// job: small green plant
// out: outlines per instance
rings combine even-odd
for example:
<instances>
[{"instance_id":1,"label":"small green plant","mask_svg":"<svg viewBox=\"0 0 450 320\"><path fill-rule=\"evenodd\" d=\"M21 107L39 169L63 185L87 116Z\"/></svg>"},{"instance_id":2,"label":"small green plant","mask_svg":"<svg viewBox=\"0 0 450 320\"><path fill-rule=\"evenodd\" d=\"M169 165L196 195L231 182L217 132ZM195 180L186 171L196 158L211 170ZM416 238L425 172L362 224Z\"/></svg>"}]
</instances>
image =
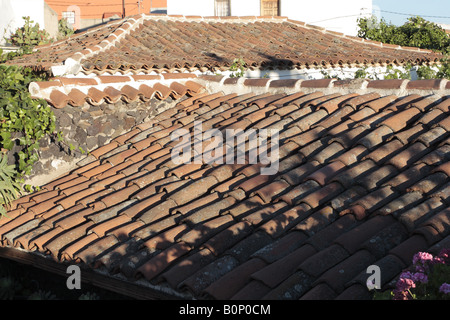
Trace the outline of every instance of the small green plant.
<instances>
[{"instance_id":1,"label":"small green plant","mask_svg":"<svg viewBox=\"0 0 450 320\"><path fill-rule=\"evenodd\" d=\"M24 22L24 26L20 28L16 29L16 31L10 36L9 41L14 45L21 47L31 48L35 46L41 45L50 42L50 35L46 31L41 29L38 23L33 25L34 21L29 18L31 17L27 16L23 18Z\"/></svg>"},{"instance_id":2,"label":"small green plant","mask_svg":"<svg viewBox=\"0 0 450 320\"><path fill-rule=\"evenodd\" d=\"M418 67L416 71L417 73L418 79L436 79L437 77L437 71L429 66L427 66L423 65L423 66Z\"/></svg>"},{"instance_id":3,"label":"small green plant","mask_svg":"<svg viewBox=\"0 0 450 320\"><path fill-rule=\"evenodd\" d=\"M6 154L0 154L0 213L1 217L6 216L6 206L12 201L16 199L20 186L15 179L16 171L14 165L7 165L7 158Z\"/></svg>"},{"instance_id":4,"label":"small green plant","mask_svg":"<svg viewBox=\"0 0 450 320\"><path fill-rule=\"evenodd\" d=\"M335 78L339 80L354 79L367 79L371 80L392 79L405 79L412 80L412 71L416 70L418 80L427 79L450 79L450 57L441 58L441 65L422 65L414 68L410 63L402 67L400 67L389 65L384 72L370 72L367 67L363 67L355 71L354 75L349 77L344 78L335 71L330 71L322 69L320 71L324 79L328 79Z\"/></svg>"},{"instance_id":5,"label":"small green plant","mask_svg":"<svg viewBox=\"0 0 450 320\"><path fill-rule=\"evenodd\" d=\"M367 72L367 68L360 68L362 69L358 69L355 73L355 79L365 79L369 77L369 74Z\"/></svg>"},{"instance_id":6,"label":"small green plant","mask_svg":"<svg viewBox=\"0 0 450 320\"><path fill-rule=\"evenodd\" d=\"M58 21L58 39L60 40L66 38L70 36L75 32L72 27L68 24L67 19L64 18Z\"/></svg>"},{"instance_id":7,"label":"small green plant","mask_svg":"<svg viewBox=\"0 0 450 320\"><path fill-rule=\"evenodd\" d=\"M18 292L22 290L22 286L20 282L15 279L14 277L7 275L0 278L0 299L3 300L13 300Z\"/></svg>"},{"instance_id":8,"label":"small green plant","mask_svg":"<svg viewBox=\"0 0 450 320\"><path fill-rule=\"evenodd\" d=\"M56 297L52 292L48 291L38 290L30 295L27 300L56 300Z\"/></svg>"},{"instance_id":9,"label":"small green plant","mask_svg":"<svg viewBox=\"0 0 450 320\"><path fill-rule=\"evenodd\" d=\"M400 68L394 67L390 65L386 67L386 73L384 77L384 79L411 79L411 72L412 66L408 63L404 68Z\"/></svg>"},{"instance_id":10,"label":"small green plant","mask_svg":"<svg viewBox=\"0 0 450 320\"><path fill-rule=\"evenodd\" d=\"M441 60L441 64L442 63L436 75L436 78L443 79L449 79L450 81L450 56L447 56Z\"/></svg>"},{"instance_id":11,"label":"small green plant","mask_svg":"<svg viewBox=\"0 0 450 320\"><path fill-rule=\"evenodd\" d=\"M32 51L32 49L27 47L21 47L16 51L11 51L6 53L5 54L1 48L0 51L0 63L5 63L5 62L13 59L16 57L22 56L22 55L31 53Z\"/></svg>"},{"instance_id":12,"label":"small green plant","mask_svg":"<svg viewBox=\"0 0 450 320\"><path fill-rule=\"evenodd\" d=\"M230 75L231 78L243 77L245 73L245 61L242 59L236 59L238 58L234 59L229 69L232 73Z\"/></svg>"},{"instance_id":13,"label":"small green plant","mask_svg":"<svg viewBox=\"0 0 450 320\"><path fill-rule=\"evenodd\" d=\"M91 292L87 292L87 293L81 295L78 299L79 300L98 300L101 298L95 293Z\"/></svg>"},{"instance_id":14,"label":"small green plant","mask_svg":"<svg viewBox=\"0 0 450 320\"><path fill-rule=\"evenodd\" d=\"M323 78L326 79L331 79L333 78L331 74L327 71L323 69L321 69L320 72Z\"/></svg>"}]
</instances>

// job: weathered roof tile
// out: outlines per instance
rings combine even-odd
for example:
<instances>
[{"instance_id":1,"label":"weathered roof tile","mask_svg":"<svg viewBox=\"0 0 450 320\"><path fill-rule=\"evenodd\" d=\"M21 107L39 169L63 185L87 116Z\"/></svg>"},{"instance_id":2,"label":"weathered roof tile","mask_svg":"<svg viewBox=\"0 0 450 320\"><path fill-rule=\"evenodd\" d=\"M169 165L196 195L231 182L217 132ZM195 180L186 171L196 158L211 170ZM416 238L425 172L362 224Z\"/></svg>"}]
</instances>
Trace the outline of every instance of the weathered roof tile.
<instances>
[{"instance_id":1,"label":"weathered roof tile","mask_svg":"<svg viewBox=\"0 0 450 320\"><path fill-rule=\"evenodd\" d=\"M151 79L125 76L132 82L162 82L158 87L162 97L170 93L176 104L135 126L78 162L78 167L45 185L41 191L15 201L0 223L1 244L37 255L33 261L45 254L57 261L83 264L87 267L100 268L105 276L119 274L131 285L145 284L146 290L159 290L190 298L325 299L366 298L372 295L365 287L365 270L370 263L388 267L387 276L382 276L384 286L407 266L416 252L445 245L449 234L448 199L449 175L448 159L449 143L446 99L424 99L417 88L414 95L387 95L375 89L390 83L372 83L373 92L343 95L347 82L338 83L339 90L333 92L336 81L324 81L320 91L311 86L318 82L303 83L306 93L299 91L300 81L284 89L277 84L272 91L265 80L260 94L240 93L233 84L214 83L215 88L204 86L212 92L180 98L195 83L209 84L204 77L159 75ZM280 129L279 170L267 176L260 171L268 164L246 162L242 164L222 163L174 163L171 152L177 144L170 137L177 128L193 133L195 121L204 121L205 127L224 133L227 128ZM103 78L112 86L124 78ZM245 87L251 90L255 81L248 81ZM204 141L201 146L211 148L211 141ZM394 82L405 90L407 82ZM155 97L138 103L156 102ZM79 85L84 87L94 84L87 81ZM236 149L229 145L224 151Z\"/></svg>"}]
</instances>

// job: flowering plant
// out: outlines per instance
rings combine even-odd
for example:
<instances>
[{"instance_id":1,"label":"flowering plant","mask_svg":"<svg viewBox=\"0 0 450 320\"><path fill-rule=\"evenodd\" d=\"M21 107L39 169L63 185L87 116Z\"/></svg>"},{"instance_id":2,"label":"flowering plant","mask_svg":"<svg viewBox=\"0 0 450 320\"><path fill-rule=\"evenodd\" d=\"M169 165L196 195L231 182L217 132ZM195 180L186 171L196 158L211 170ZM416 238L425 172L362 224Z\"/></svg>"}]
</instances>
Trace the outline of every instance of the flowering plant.
<instances>
[{"instance_id":1,"label":"flowering plant","mask_svg":"<svg viewBox=\"0 0 450 320\"><path fill-rule=\"evenodd\" d=\"M390 298L394 300L450 300L450 249L443 249L437 256L424 252L419 252L414 255L412 268L401 273L393 291L389 293ZM375 295L375 299L386 298L385 294Z\"/></svg>"}]
</instances>

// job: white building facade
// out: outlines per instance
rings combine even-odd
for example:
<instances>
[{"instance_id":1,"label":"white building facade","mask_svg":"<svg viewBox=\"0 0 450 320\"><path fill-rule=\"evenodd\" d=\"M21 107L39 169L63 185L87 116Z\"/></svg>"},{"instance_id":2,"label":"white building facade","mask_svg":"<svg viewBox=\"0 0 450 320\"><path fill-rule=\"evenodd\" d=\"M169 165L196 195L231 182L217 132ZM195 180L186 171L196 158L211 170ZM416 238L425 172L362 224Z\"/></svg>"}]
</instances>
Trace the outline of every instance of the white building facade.
<instances>
[{"instance_id":1,"label":"white building facade","mask_svg":"<svg viewBox=\"0 0 450 320\"><path fill-rule=\"evenodd\" d=\"M57 14L48 6L44 0L0 0L0 46L6 43L5 38L9 38L11 34L24 25L23 17L30 17L31 20L34 21L33 25L37 23L39 24L40 29L45 29L53 37L57 35L58 29L58 25Z\"/></svg>"},{"instance_id":2,"label":"white building facade","mask_svg":"<svg viewBox=\"0 0 450 320\"><path fill-rule=\"evenodd\" d=\"M334 31L355 36L358 30L357 25L357 19L364 17L370 17L373 7L372 0L316 0L312 1L308 0L201 0L167 0L167 13L170 15L189 15L212 16L255 16L276 15L283 16L310 24L319 26Z\"/></svg>"}]
</instances>

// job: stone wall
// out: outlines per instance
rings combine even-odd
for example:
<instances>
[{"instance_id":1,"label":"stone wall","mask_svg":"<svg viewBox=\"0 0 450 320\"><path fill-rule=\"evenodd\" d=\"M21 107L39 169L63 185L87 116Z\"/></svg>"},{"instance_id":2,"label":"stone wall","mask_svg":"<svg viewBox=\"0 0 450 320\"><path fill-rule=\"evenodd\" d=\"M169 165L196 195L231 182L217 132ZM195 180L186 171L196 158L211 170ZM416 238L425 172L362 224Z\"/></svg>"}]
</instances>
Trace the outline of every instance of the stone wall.
<instances>
[{"instance_id":1,"label":"stone wall","mask_svg":"<svg viewBox=\"0 0 450 320\"><path fill-rule=\"evenodd\" d=\"M81 107L73 107L68 105L60 109L53 108L56 119L56 131L62 133L63 141L59 142L56 136L43 138L40 142L39 161L35 163L32 173L25 182L35 185L41 185L58 171L73 167L76 163L86 156L86 152L91 151L108 143L114 138L127 132L136 125L144 122L157 114L174 106L177 102L170 97L165 100L161 100L154 98L147 102L139 101L127 103L122 100L113 104L103 103L97 106L86 103Z\"/></svg>"}]
</instances>

